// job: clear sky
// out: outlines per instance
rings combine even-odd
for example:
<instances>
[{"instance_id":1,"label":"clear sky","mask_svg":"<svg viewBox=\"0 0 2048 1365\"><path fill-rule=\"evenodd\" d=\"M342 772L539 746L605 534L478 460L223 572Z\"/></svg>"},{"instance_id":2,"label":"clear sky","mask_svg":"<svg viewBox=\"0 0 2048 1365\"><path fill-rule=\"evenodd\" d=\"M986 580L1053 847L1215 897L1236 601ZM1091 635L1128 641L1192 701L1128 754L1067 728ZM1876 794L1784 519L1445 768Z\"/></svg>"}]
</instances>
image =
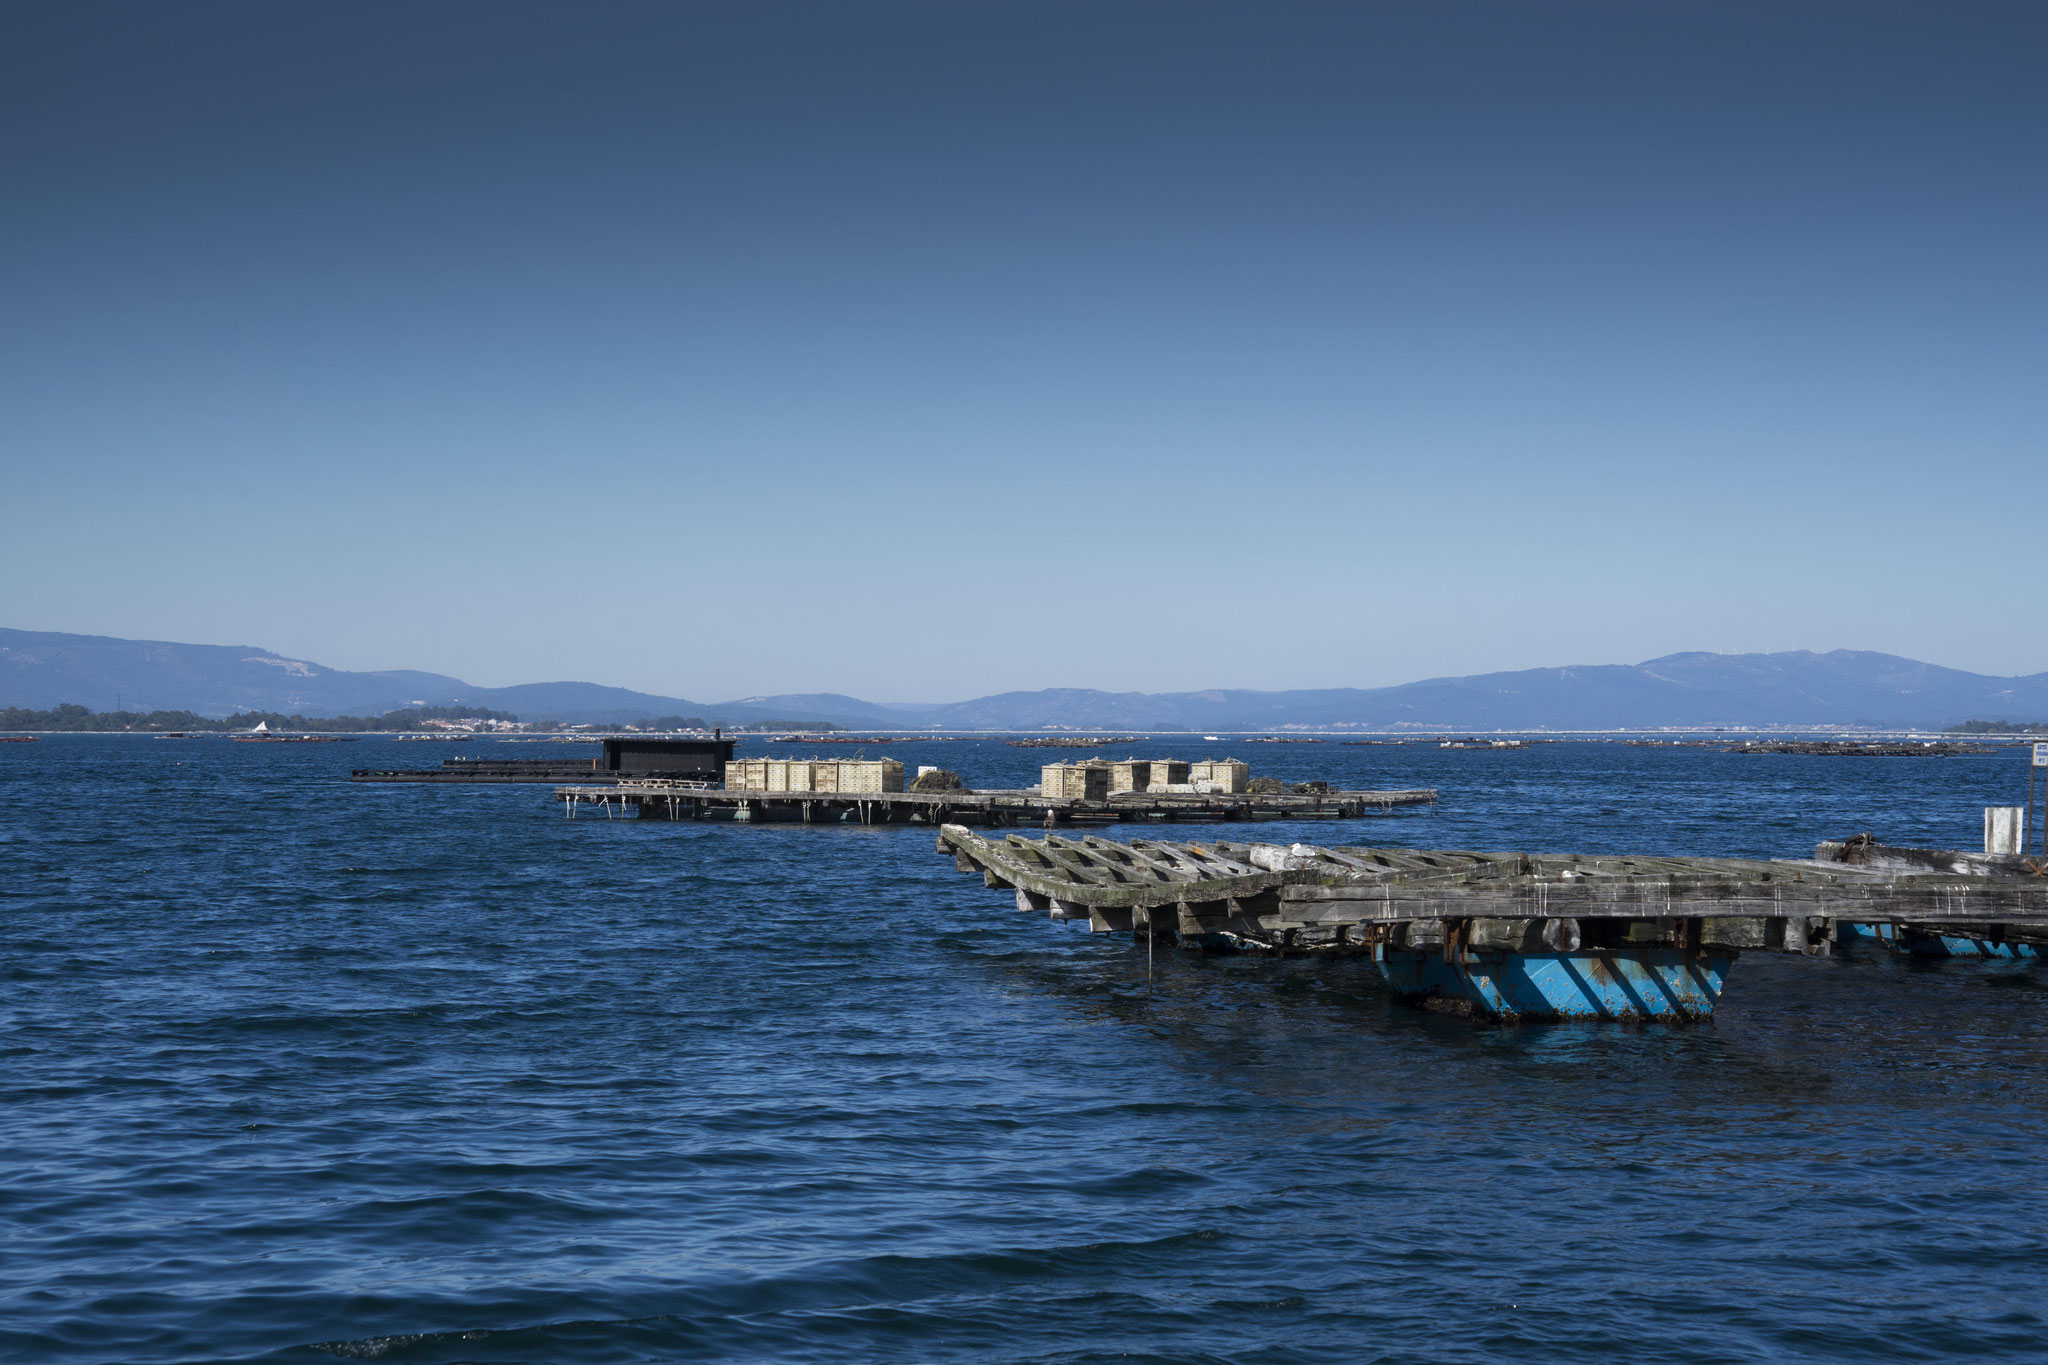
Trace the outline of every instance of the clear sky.
<instances>
[{"instance_id":1,"label":"clear sky","mask_svg":"<svg viewBox=\"0 0 2048 1365\"><path fill-rule=\"evenodd\" d=\"M1497 668L1638 660L1682 649L1874 648L1997 674L2047 670L2041 493L2048 479L2048 8L2038 4L1417 4L1394 5L42 4L10 7L0 39L0 626L265 646L343 668L430 668L486 685L575 677L705 700L810 689L929 701L1046 685L1142 689L1372 685Z\"/></svg>"}]
</instances>

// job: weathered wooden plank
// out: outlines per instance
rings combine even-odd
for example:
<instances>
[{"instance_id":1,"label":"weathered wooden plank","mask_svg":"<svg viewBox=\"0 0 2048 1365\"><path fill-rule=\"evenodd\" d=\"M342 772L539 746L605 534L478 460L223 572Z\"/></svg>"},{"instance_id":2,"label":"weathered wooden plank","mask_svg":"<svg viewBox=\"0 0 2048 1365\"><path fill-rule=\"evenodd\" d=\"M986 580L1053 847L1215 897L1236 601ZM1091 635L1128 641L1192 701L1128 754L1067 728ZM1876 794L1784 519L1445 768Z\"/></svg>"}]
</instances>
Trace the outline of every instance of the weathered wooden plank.
<instances>
[{"instance_id":1,"label":"weathered wooden plank","mask_svg":"<svg viewBox=\"0 0 2048 1365\"><path fill-rule=\"evenodd\" d=\"M1172 864L1188 878L1203 880L1219 877L1254 875L1262 870L1243 861L1223 856L1199 844L1182 845L1142 841L1148 855Z\"/></svg>"},{"instance_id":2,"label":"weathered wooden plank","mask_svg":"<svg viewBox=\"0 0 2048 1365\"><path fill-rule=\"evenodd\" d=\"M1130 844L1121 844L1092 835L1082 841L1088 848L1111 860L1122 858L1126 866L1144 870L1154 881L1164 883L1194 880L1195 872L1189 863L1155 855L1150 846L1137 841Z\"/></svg>"},{"instance_id":3,"label":"weathered wooden plank","mask_svg":"<svg viewBox=\"0 0 2048 1365\"><path fill-rule=\"evenodd\" d=\"M1251 895L1278 885L1278 878L1270 873L1169 883L1129 881L1119 882L1097 877L1095 868L1078 865L1068 856L1078 846L1012 838L1005 843L1026 843L1045 860L1032 866L1022 857L959 826L945 826L941 841L955 852L987 867L1014 885L1055 899L1091 906L1143 906L1169 904L1195 893L1201 898L1219 900L1238 895Z\"/></svg>"},{"instance_id":4,"label":"weathered wooden plank","mask_svg":"<svg viewBox=\"0 0 2048 1365\"><path fill-rule=\"evenodd\" d=\"M1624 917L1683 915L1728 917L1814 915L1845 919L1978 920L2048 920L2048 887L2030 896L2018 888L1972 890L1951 885L1920 887L1901 882L1861 884L1811 882L1770 889L1726 879L1671 880L1630 885L1603 885L1590 878L1576 884L1502 882L1494 885L1450 882L1425 886L1284 886L1281 896L1291 905L1314 905L1342 911L1360 922L1441 916Z\"/></svg>"}]
</instances>

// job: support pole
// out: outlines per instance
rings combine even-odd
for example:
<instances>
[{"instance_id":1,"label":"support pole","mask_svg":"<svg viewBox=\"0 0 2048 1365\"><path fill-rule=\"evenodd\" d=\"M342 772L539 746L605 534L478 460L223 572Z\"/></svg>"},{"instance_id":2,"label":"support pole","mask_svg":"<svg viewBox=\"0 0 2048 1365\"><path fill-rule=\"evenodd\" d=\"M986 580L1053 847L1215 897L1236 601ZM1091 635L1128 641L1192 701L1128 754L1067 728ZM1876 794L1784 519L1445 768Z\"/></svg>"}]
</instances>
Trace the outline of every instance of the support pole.
<instances>
[{"instance_id":1,"label":"support pole","mask_svg":"<svg viewBox=\"0 0 2048 1365\"><path fill-rule=\"evenodd\" d=\"M2036 780L2038 771L2034 763L2034 749L2030 745L2028 750L2029 770L2029 791L2027 813L2020 843L2020 851L2023 855L2031 839L2034 814ZM2044 795L2042 822L2041 848L2044 856L2048 856L2048 795Z\"/></svg>"},{"instance_id":2,"label":"support pole","mask_svg":"<svg viewBox=\"0 0 2048 1365\"><path fill-rule=\"evenodd\" d=\"M1144 913L1147 950L1147 967L1146 984L1148 997L1152 994L1154 971L1154 934L1151 907L1144 907Z\"/></svg>"},{"instance_id":3,"label":"support pole","mask_svg":"<svg viewBox=\"0 0 2048 1365\"><path fill-rule=\"evenodd\" d=\"M2028 749L2028 823L2019 827L2019 851L2024 854L2030 844L2034 842L2034 773L2034 749ZM2048 840L2048 821L2042 821L2042 837Z\"/></svg>"}]
</instances>

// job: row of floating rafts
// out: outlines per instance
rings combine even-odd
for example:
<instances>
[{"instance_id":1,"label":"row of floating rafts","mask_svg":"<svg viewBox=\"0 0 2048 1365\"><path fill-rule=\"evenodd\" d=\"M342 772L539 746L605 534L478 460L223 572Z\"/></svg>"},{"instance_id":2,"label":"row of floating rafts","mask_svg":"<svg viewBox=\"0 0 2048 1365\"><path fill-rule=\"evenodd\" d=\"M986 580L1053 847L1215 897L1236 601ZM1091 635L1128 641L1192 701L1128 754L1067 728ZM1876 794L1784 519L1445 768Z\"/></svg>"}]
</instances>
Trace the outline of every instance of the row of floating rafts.
<instances>
[{"instance_id":1,"label":"row of floating rafts","mask_svg":"<svg viewBox=\"0 0 2048 1365\"><path fill-rule=\"evenodd\" d=\"M1119 793L1242 794L1248 790L1250 777L1248 764L1234 759L1193 762L1169 759L1140 760L1128 759L1121 761L1094 760L1044 765L1038 790L1044 796L1069 799L1102 800Z\"/></svg>"},{"instance_id":2,"label":"row of floating rafts","mask_svg":"<svg viewBox=\"0 0 2048 1365\"><path fill-rule=\"evenodd\" d=\"M1115 762L1100 760L1044 765L1037 791L1046 796L1099 801L1124 792L1188 794L1244 794L1250 783L1249 765L1237 759L1201 761L1129 759ZM902 793L905 789L904 764L894 759L833 760L758 758L727 761L723 788L728 792L854 794Z\"/></svg>"}]
</instances>

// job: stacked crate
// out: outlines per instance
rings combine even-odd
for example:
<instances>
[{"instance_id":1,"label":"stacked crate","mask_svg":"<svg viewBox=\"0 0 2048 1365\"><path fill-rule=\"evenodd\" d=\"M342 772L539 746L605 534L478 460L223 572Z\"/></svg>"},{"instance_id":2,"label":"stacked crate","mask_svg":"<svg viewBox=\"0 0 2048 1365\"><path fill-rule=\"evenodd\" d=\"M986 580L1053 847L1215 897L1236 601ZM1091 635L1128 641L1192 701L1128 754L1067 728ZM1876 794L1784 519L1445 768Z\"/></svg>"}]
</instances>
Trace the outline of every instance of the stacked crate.
<instances>
[{"instance_id":1,"label":"stacked crate","mask_svg":"<svg viewBox=\"0 0 2048 1365\"><path fill-rule=\"evenodd\" d=\"M1148 781L1143 790L1161 792L1171 790L1176 787L1185 788L1190 780L1190 764L1185 761L1167 759L1151 761Z\"/></svg>"},{"instance_id":2,"label":"stacked crate","mask_svg":"<svg viewBox=\"0 0 2048 1365\"><path fill-rule=\"evenodd\" d=\"M904 791L904 766L899 760L884 758L873 760L841 760L835 764L819 763L814 767L835 769L834 786L830 789L841 793L874 794Z\"/></svg>"},{"instance_id":3,"label":"stacked crate","mask_svg":"<svg viewBox=\"0 0 2048 1365\"><path fill-rule=\"evenodd\" d=\"M1151 761L1127 759L1110 764L1109 792L1113 794L1123 792L1142 792L1150 789Z\"/></svg>"},{"instance_id":4,"label":"stacked crate","mask_svg":"<svg viewBox=\"0 0 2048 1365\"><path fill-rule=\"evenodd\" d=\"M1246 763L1233 759L1198 762L1190 765L1188 780L1199 788L1204 784L1214 784L1208 789L1228 794L1241 794L1247 791L1250 771Z\"/></svg>"},{"instance_id":5,"label":"stacked crate","mask_svg":"<svg viewBox=\"0 0 2048 1365\"><path fill-rule=\"evenodd\" d=\"M739 791L767 789L768 759L736 759L728 762L725 768L725 789Z\"/></svg>"},{"instance_id":6,"label":"stacked crate","mask_svg":"<svg viewBox=\"0 0 2048 1365\"><path fill-rule=\"evenodd\" d=\"M1068 799L1105 800L1109 792L1111 776L1109 767L1098 762L1048 764L1042 768L1041 792L1044 796Z\"/></svg>"},{"instance_id":7,"label":"stacked crate","mask_svg":"<svg viewBox=\"0 0 2048 1365\"><path fill-rule=\"evenodd\" d=\"M877 794L904 791L904 765L894 758L867 760L836 760L756 759L730 761L726 768L726 790L786 794L812 793L827 794Z\"/></svg>"}]
</instances>

